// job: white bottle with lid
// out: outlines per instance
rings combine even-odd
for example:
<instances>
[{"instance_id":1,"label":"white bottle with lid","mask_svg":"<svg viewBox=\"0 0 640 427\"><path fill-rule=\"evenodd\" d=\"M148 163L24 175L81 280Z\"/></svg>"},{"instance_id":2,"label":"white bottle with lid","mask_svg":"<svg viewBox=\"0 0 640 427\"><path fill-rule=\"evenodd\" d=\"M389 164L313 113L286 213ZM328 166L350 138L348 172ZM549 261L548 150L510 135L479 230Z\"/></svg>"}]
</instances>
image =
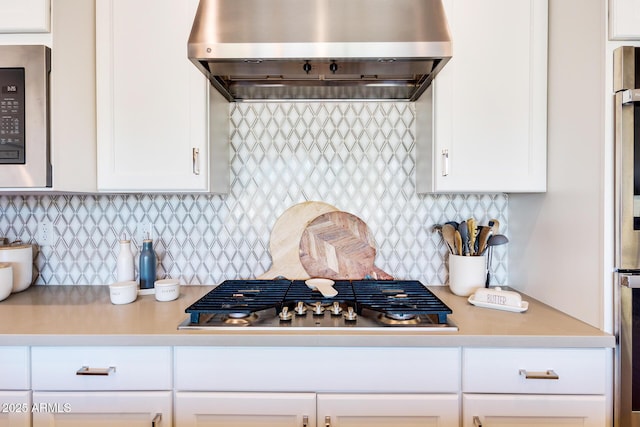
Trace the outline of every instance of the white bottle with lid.
<instances>
[{"instance_id":1,"label":"white bottle with lid","mask_svg":"<svg viewBox=\"0 0 640 427\"><path fill-rule=\"evenodd\" d=\"M117 259L117 264L116 277L118 282L130 281L134 280L134 258L130 246L130 240L124 239L120 241L120 248L119 253Z\"/></svg>"}]
</instances>

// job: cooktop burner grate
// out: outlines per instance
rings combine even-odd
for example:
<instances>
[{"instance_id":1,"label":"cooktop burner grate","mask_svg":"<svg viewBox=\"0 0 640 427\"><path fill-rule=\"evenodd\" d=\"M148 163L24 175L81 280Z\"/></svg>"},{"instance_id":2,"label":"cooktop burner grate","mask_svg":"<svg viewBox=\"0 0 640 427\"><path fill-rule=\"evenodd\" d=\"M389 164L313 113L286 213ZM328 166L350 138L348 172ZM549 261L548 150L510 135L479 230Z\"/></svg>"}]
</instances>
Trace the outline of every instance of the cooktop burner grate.
<instances>
[{"instance_id":1,"label":"cooktop burner grate","mask_svg":"<svg viewBox=\"0 0 640 427\"><path fill-rule=\"evenodd\" d=\"M279 309L291 282L287 280L227 280L190 306L184 311L191 314L191 323L198 323L201 314L219 313L226 314L248 314L273 308L275 314Z\"/></svg>"},{"instance_id":2,"label":"cooktop burner grate","mask_svg":"<svg viewBox=\"0 0 640 427\"><path fill-rule=\"evenodd\" d=\"M331 304L335 301L349 303L354 303L355 299L354 292L350 281L335 281L333 287L339 294L332 298L324 297L319 291L313 290L307 286L304 280L293 280L285 296L285 303L296 303L301 301L307 304L313 304L317 302L320 302L324 304Z\"/></svg>"},{"instance_id":3,"label":"cooktop burner grate","mask_svg":"<svg viewBox=\"0 0 640 427\"><path fill-rule=\"evenodd\" d=\"M364 308L379 312L393 318L404 319L420 315L436 315L439 323L446 323L448 315L453 311L418 281L365 281L353 281L352 283L357 303L358 311L362 311Z\"/></svg>"},{"instance_id":4,"label":"cooktop burner grate","mask_svg":"<svg viewBox=\"0 0 640 427\"><path fill-rule=\"evenodd\" d=\"M190 316L190 324L195 325L232 325L313 326L326 326L330 327L341 325L346 327L379 325L388 326L426 326L430 324L437 326L448 326L447 315L453 313L451 309L418 281L392 280L381 280L335 281L334 288L339 292L334 298L324 297L319 291L310 289L303 280L280 280L228 280L223 282L185 310ZM311 308L311 315L305 315L304 304ZM329 314L322 316L325 306Z\"/></svg>"}]
</instances>

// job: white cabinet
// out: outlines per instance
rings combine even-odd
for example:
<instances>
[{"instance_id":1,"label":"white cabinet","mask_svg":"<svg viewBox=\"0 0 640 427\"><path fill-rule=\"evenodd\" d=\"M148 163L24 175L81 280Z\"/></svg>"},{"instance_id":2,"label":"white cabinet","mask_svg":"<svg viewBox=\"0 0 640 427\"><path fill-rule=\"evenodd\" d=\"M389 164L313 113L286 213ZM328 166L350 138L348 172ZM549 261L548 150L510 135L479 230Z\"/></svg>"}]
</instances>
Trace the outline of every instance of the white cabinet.
<instances>
[{"instance_id":1,"label":"white cabinet","mask_svg":"<svg viewBox=\"0 0 640 427\"><path fill-rule=\"evenodd\" d=\"M158 191L227 192L229 184L228 103L211 89L206 79L187 58L187 42L198 0L96 0L97 138L98 190L103 192Z\"/></svg>"},{"instance_id":2,"label":"white cabinet","mask_svg":"<svg viewBox=\"0 0 640 427\"><path fill-rule=\"evenodd\" d=\"M372 425L383 425L403 427L457 427L459 423L459 403L457 394L360 394L268 393L176 392L176 424L181 427L225 427L231 425L238 427L327 426L352 427L368 427Z\"/></svg>"},{"instance_id":3,"label":"white cabinet","mask_svg":"<svg viewBox=\"0 0 640 427\"><path fill-rule=\"evenodd\" d=\"M222 348L200 347L176 347L175 356L176 423L180 426L314 426L326 425L348 427L377 425L458 427L459 421L460 348L407 348L243 347Z\"/></svg>"},{"instance_id":4,"label":"white cabinet","mask_svg":"<svg viewBox=\"0 0 640 427\"><path fill-rule=\"evenodd\" d=\"M608 425L605 420L606 406L606 400L604 396L582 396L568 395L564 396L552 395L501 395L481 394L475 395L463 394L464 427L475 427L480 425L484 427L503 426L518 427L543 426L584 427L600 427Z\"/></svg>"},{"instance_id":5,"label":"white cabinet","mask_svg":"<svg viewBox=\"0 0 640 427\"><path fill-rule=\"evenodd\" d=\"M0 33L41 33L50 31L50 0L0 0Z\"/></svg>"},{"instance_id":6,"label":"white cabinet","mask_svg":"<svg viewBox=\"0 0 640 427\"><path fill-rule=\"evenodd\" d=\"M126 392L33 392L33 427L78 427L82 426L103 427L167 427L172 425L172 395L171 391L157 392Z\"/></svg>"},{"instance_id":7,"label":"white cabinet","mask_svg":"<svg viewBox=\"0 0 640 427\"><path fill-rule=\"evenodd\" d=\"M547 56L548 0L444 0L453 42L453 57L436 78L431 88L416 102L416 188L419 193L434 192L546 192Z\"/></svg>"},{"instance_id":8,"label":"white cabinet","mask_svg":"<svg viewBox=\"0 0 640 427\"><path fill-rule=\"evenodd\" d=\"M171 426L173 415L172 382L172 360L170 347L33 347L31 354L31 368L33 396L33 427L45 426L68 427L91 425L96 426Z\"/></svg>"},{"instance_id":9,"label":"white cabinet","mask_svg":"<svg viewBox=\"0 0 640 427\"><path fill-rule=\"evenodd\" d=\"M226 427L230 426L239 427L286 427L315 426L316 410L316 398L314 393L235 393L213 392L177 392L175 397L176 419L176 426L185 427Z\"/></svg>"},{"instance_id":10,"label":"white cabinet","mask_svg":"<svg viewBox=\"0 0 640 427\"><path fill-rule=\"evenodd\" d=\"M31 391L0 391L0 427L27 427L31 426L31 414L32 412Z\"/></svg>"},{"instance_id":11,"label":"white cabinet","mask_svg":"<svg viewBox=\"0 0 640 427\"><path fill-rule=\"evenodd\" d=\"M609 36L611 40L640 40L640 0L609 0Z\"/></svg>"},{"instance_id":12,"label":"white cabinet","mask_svg":"<svg viewBox=\"0 0 640 427\"><path fill-rule=\"evenodd\" d=\"M318 425L323 426L352 427L368 427L378 425L401 427L457 427L459 423L459 397L455 394L395 394L391 395L381 394L370 395L354 394L320 394L317 398L317 417Z\"/></svg>"},{"instance_id":13,"label":"white cabinet","mask_svg":"<svg viewBox=\"0 0 640 427\"><path fill-rule=\"evenodd\" d=\"M525 426L535 425L602 426L611 420L607 392L610 388L611 368L611 353L604 349L521 349L489 348L466 348L463 352L462 366L463 416L463 427L481 425L486 427L494 425Z\"/></svg>"},{"instance_id":14,"label":"white cabinet","mask_svg":"<svg viewBox=\"0 0 640 427\"><path fill-rule=\"evenodd\" d=\"M31 424L31 399L29 369L29 351L27 347L0 347L0 427L29 427Z\"/></svg>"}]
</instances>

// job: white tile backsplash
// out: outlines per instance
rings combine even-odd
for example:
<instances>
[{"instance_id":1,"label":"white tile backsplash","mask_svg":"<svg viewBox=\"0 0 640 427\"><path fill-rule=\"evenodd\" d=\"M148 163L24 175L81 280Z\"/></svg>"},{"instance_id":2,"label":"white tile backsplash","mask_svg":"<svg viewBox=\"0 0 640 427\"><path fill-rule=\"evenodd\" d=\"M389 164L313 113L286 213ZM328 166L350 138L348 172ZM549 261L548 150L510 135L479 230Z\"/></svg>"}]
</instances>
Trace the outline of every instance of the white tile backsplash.
<instances>
[{"instance_id":1,"label":"white tile backsplash","mask_svg":"<svg viewBox=\"0 0 640 427\"><path fill-rule=\"evenodd\" d=\"M474 217L482 224L493 218L499 219L504 231L507 227L507 196L503 194L418 195L415 191L414 104L403 102L347 102L283 103L230 103L231 187L229 195L26 195L0 196L0 235L38 244L38 222L45 218L52 222L56 239L51 246L38 246L36 260L37 284L103 284L114 282L118 240L121 235L133 236L133 250L138 254L141 224L150 223L156 251L159 257L158 276L179 277L182 284L214 284L226 279L255 277L268 269L271 263L268 251L269 233L277 217L291 205L308 200L321 200L360 217L368 224L374 234L378 248L376 265L400 279L418 279L427 284L441 284L447 281L446 249L439 234L432 231L434 224ZM494 254L495 283L506 284L507 270L506 247L501 247Z\"/></svg>"}]
</instances>

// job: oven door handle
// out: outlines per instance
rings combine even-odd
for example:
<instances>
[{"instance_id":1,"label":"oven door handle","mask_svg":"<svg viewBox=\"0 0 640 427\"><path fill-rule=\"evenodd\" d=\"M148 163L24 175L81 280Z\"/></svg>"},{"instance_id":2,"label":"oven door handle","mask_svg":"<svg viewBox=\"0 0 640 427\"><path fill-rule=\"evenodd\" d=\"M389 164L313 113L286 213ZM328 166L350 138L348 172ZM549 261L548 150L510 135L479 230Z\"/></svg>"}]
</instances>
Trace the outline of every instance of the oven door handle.
<instances>
[{"instance_id":1,"label":"oven door handle","mask_svg":"<svg viewBox=\"0 0 640 427\"><path fill-rule=\"evenodd\" d=\"M620 277L620 285L631 289L640 288L640 275L628 274L621 274Z\"/></svg>"}]
</instances>

